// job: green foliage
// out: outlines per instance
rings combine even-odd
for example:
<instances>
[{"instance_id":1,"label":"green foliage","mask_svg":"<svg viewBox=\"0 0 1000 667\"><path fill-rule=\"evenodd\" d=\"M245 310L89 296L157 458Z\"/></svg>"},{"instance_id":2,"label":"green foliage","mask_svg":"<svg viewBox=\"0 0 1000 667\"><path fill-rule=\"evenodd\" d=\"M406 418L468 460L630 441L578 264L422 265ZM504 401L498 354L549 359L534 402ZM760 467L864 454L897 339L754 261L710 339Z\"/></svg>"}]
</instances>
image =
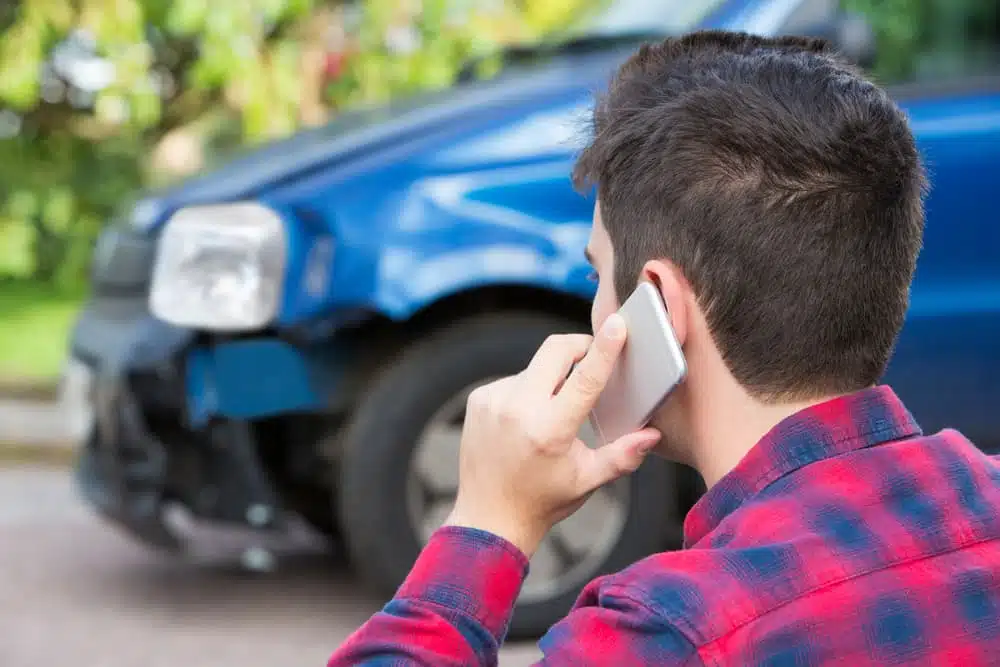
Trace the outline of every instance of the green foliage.
<instances>
[{"instance_id":1,"label":"green foliage","mask_svg":"<svg viewBox=\"0 0 1000 667\"><path fill-rule=\"evenodd\" d=\"M465 63L476 58L486 74L498 64L486 56L505 43L533 41L565 28L579 16L607 3L601 0L361 0L348 6L326 0L241 0L233 2L196 0L22 0L0 3L0 275L63 286L81 284L94 237L140 189L162 185L207 165L214 155L288 134L353 106L379 104L423 90L450 86ZM980 0L843 0L845 8L866 13L879 35L878 77L886 83L969 72L970 58L993 64L996 54L985 46L995 35L978 35L976 26L997 26L997 4Z\"/></svg>"},{"instance_id":2,"label":"green foliage","mask_svg":"<svg viewBox=\"0 0 1000 667\"><path fill-rule=\"evenodd\" d=\"M0 379L33 380L48 380L57 377L66 355L66 338L79 307L81 297L80 293L57 290L45 285L16 282L0 282L0 321L4 322L0 330Z\"/></svg>"},{"instance_id":3,"label":"green foliage","mask_svg":"<svg viewBox=\"0 0 1000 667\"><path fill-rule=\"evenodd\" d=\"M878 53L873 74L883 83L896 83L985 73L996 65L997 24L1000 13L997 3L980 0L841 0L845 9L865 15L877 35Z\"/></svg>"},{"instance_id":4,"label":"green foliage","mask_svg":"<svg viewBox=\"0 0 1000 667\"><path fill-rule=\"evenodd\" d=\"M304 125L318 123L345 107L382 103L417 91L450 86L465 59L491 51L504 42L533 39L568 22L593 0L499 0L483 10L479 3L460 0L365 0L349 7L320 0L241 0L234 2L187 0L23 0L0 5L0 275L63 286L81 284L94 237L141 188L163 184L201 167L212 154L286 135Z\"/></svg>"}]
</instances>

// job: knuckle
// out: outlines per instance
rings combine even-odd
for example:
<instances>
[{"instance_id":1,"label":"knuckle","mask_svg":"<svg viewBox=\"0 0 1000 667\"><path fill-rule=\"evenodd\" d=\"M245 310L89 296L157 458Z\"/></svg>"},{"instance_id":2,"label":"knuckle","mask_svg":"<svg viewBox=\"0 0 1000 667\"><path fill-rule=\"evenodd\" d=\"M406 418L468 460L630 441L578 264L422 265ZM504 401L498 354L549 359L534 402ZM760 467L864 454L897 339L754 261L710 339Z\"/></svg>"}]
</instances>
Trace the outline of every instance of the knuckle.
<instances>
[{"instance_id":1,"label":"knuckle","mask_svg":"<svg viewBox=\"0 0 1000 667\"><path fill-rule=\"evenodd\" d=\"M540 347L541 351L546 354L549 354L560 349L564 344L564 342L561 335L557 334L549 334Z\"/></svg>"},{"instance_id":2,"label":"knuckle","mask_svg":"<svg viewBox=\"0 0 1000 667\"><path fill-rule=\"evenodd\" d=\"M542 449L547 445L548 439L543 430L539 428L537 424L533 423L528 423L523 430L524 437L529 445L536 449Z\"/></svg>"},{"instance_id":3,"label":"knuckle","mask_svg":"<svg viewBox=\"0 0 1000 667\"><path fill-rule=\"evenodd\" d=\"M556 346L560 344L563 337L561 334L549 334L545 339L542 346L547 346L549 347Z\"/></svg>"},{"instance_id":4,"label":"knuckle","mask_svg":"<svg viewBox=\"0 0 1000 667\"><path fill-rule=\"evenodd\" d=\"M556 359L572 358L577 359L584 355L590 345L592 337L585 334L550 334L542 343L536 352L535 359L552 361Z\"/></svg>"},{"instance_id":5,"label":"knuckle","mask_svg":"<svg viewBox=\"0 0 1000 667\"><path fill-rule=\"evenodd\" d=\"M475 389L468 395L466 404L469 411L474 411L478 412L485 408L489 403L489 397L488 386L484 385Z\"/></svg>"},{"instance_id":6,"label":"knuckle","mask_svg":"<svg viewBox=\"0 0 1000 667\"><path fill-rule=\"evenodd\" d=\"M585 334L575 334L572 338L571 343L574 350L580 353L584 352L590 347L593 340L592 336Z\"/></svg>"},{"instance_id":7,"label":"knuckle","mask_svg":"<svg viewBox=\"0 0 1000 667\"><path fill-rule=\"evenodd\" d=\"M517 424L520 420L520 414L515 403L508 401L503 401L497 400L493 406L493 410L497 415L503 424Z\"/></svg>"}]
</instances>

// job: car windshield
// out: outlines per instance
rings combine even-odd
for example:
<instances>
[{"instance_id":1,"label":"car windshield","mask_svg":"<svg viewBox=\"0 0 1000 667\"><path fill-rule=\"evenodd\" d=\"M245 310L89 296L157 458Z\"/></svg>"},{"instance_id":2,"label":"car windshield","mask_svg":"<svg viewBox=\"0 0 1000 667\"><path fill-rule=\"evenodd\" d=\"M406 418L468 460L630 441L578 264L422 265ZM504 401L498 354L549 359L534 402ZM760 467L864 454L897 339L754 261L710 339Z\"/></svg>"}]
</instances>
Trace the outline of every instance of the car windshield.
<instances>
[{"instance_id":1,"label":"car windshield","mask_svg":"<svg viewBox=\"0 0 1000 667\"><path fill-rule=\"evenodd\" d=\"M583 52L607 48L641 39L647 40L687 32L694 29L728 0L607 0L599 6L593 7L566 29L550 34L541 41L509 44L484 59L476 58L466 64L459 76L461 82L490 76L512 64L530 62L562 52ZM496 56L500 58L496 69L478 66Z\"/></svg>"}]
</instances>

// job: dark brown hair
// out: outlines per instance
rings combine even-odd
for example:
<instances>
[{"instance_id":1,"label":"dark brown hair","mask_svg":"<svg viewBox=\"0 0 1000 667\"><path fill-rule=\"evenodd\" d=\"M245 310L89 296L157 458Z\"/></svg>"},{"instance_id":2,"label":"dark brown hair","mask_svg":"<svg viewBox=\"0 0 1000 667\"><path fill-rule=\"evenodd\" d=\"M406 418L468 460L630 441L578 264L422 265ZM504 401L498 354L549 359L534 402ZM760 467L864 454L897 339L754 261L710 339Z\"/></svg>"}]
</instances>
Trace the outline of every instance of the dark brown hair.
<instances>
[{"instance_id":1,"label":"dark brown hair","mask_svg":"<svg viewBox=\"0 0 1000 667\"><path fill-rule=\"evenodd\" d=\"M707 31L644 46L622 65L594 109L592 142L579 157L573 176L578 189L597 185L602 216L615 252L615 286L621 301L630 293L646 260L665 257L679 266L694 288L716 343L735 378L756 397L770 401L814 398L863 388L876 382L884 371L908 306L910 285L922 239L924 176L915 142L903 113L884 92L819 40L791 37L770 39L739 33Z\"/></svg>"}]
</instances>

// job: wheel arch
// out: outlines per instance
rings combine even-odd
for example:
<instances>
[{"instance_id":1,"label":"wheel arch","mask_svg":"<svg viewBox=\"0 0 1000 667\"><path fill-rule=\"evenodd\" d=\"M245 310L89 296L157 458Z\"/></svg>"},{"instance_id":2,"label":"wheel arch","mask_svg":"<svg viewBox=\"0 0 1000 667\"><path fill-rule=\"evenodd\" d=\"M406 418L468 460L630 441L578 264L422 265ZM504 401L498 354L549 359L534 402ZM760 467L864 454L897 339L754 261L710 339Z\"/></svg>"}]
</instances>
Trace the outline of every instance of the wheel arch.
<instances>
[{"instance_id":1,"label":"wheel arch","mask_svg":"<svg viewBox=\"0 0 1000 667\"><path fill-rule=\"evenodd\" d=\"M383 315L375 315L361 326L358 333L370 342L368 358L362 363L364 377L354 395L356 401L380 368L391 362L399 353L410 345L455 323L485 315L501 313L556 316L579 325L583 331L590 330L590 301L574 294L549 288L520 284L495 284L459 290L428 303L404 320L397 321ZM685 466L677 466L678 488L678 501L681 509L686 512L704 491L703 484L697 473ZM339 457L340 451L328 452Z\"/></svg>"},{"instance_id":2,"label":"wheel arch","mask_svg":"<svg viewBox=\"0 0 1000 667\"><path fill-rule=\"evenodd\" d=\"M457 322L481 316L500 313L545 315L563 318L585 330L589 329L590 302L579 296L549 288L518 284L493 284L459 290L427 303L404 320L396 320L382 313L375 313L358 326L354 333L366 342L362 373L367 380L381 366L389 362L406 347Z\"/></svg>"}]
</instances>

